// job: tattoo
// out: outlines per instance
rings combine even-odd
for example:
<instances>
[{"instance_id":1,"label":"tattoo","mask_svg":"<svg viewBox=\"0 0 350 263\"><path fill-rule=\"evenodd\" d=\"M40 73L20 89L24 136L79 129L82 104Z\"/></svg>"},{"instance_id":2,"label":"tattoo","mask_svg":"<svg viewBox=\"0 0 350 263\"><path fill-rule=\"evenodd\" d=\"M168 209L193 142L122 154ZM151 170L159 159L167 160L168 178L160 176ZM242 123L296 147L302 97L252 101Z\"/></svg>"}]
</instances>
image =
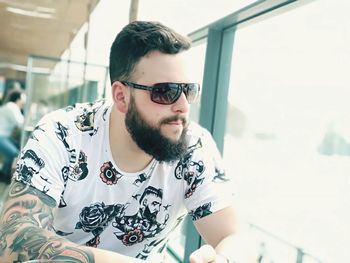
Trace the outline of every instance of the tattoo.
<instances>
[{"instance_id":1,"label":"tattoo","mask_svg":"<svg viewBox=\"0 0 350 263\"><path fill-rule=\"evenodd\" d=\"M15 207L23 207L27 209L33 209L35 206L37 202L33 200L26 200L24 201L20 201L16 202L7 208L7 210L9 210Z\"/></svg>"},{"instance_id":2,"label":"tattoo","mask_svg":"<svg viewBox=\"0 0 350 263\"><path fill-rule=\"evenodd\" d=\"M10 247L11 253L15 252L18 256L18 259L22 259L25 257L40 259L61 260L78 263L94 263L94 258L93 253L87 250L79 249L78 247L66 246L66 240L59 237L54 236L48 237L44 231L45 230L39 230L35 227L25 227L19 231Z\"/></svg>"},{"instance_id":3,"label":"tattoo","mask_svg":"<svg viewBox=\"0 0 350 263\"><path fill-rule=\"evenodd\" d=\"M6 253L9 256L16 257L13 262L22 262L31 259L39 259L60 260L78 263L91 263L95 262L93 252L88 249L83 249L70 243L65 239L49 232L53 230L53 218L52 209L56 204L53 198L34 188L23 183L14 181L10 186L9 199L6 206L4 207L0 224L0 258Z\"/></svg>"},{"instance_id":4,"label":"tattoo","mask_svg":"<svg viewBox=\"0 0 350 263\"><path fill-rule=\"evenodd\" d=\"M56 206L56 201L52 198L46 194L40 191L29 185L27 185L21 182L14 181L10 186L9 197L13 198L16 197L22 196L26 194L31 194L36 196L45 204L52 208Z\"/></svg>"},{"instance_id":5,"label":"tattoo","mask_svg":"<svg viewBox=\"0 0 350 263\"><path fill-rule=\"evenodd\" d=\"M93 263L95 262L93 253L91 251L87 250L80 249L76 247L68 246L63 244L62 239L56 237L53 239L49 240L49 242L47 242L47 246L45 246L42 255L40 255L40 258L60 260L76 263ZM58 247L53 247L56 245Z\"/></svg>"}]
</instances>

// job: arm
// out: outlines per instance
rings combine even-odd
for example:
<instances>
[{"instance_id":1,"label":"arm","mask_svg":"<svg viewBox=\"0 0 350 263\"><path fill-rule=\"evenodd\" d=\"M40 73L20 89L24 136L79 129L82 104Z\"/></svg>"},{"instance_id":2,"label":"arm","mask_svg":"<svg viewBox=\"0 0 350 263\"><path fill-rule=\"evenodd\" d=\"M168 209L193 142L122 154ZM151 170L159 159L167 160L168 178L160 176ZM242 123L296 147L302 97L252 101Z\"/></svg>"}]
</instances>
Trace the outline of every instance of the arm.
<instances>
[{"instance_id":1,"label":"arm","mask_svg":"<svg viewBox=\"0 0 350 263\"><path fill-rule=\"evenodd\" d=\"M16 127L20 128L23 125L24 121L24 117L20 109L17 105L12 105L15 106L15 110L14 108L12 112L13 118L14 123L15 121Z\"/></svg>"},{"instance_id":2,"label":"arm","mask_svg":"<svg viewBox=\"0 0 350 263\"><path fill-rule=\"evenodd\" d=\"M52 259L71 260L78 263L109 262L144 262L137 259L124 256L120 254L104 250L78 245L56 235L52 230L53 217L52 210L56 205L54 199L34 188L20 182L14 181L10 187L9 196L7 201L4 205L0 220L0 263L17 262L21 262L32 259Z\"/></svg>"},{"instance_id":3,"label":"arm","mask_svg":"<svg viewBox=\"0 0 350 263\"><path fill-rule=\"evenodd\" d=\"M256 262L253 253L247 244L247 240L239 226L239 222L236 210L233 206L231 206L218 211L194 222L195 225L199 233L208 244L193 252L190 259L190 263L209 262L232 262L230 261L240 263Z\"/></svg>"}]
</instances>

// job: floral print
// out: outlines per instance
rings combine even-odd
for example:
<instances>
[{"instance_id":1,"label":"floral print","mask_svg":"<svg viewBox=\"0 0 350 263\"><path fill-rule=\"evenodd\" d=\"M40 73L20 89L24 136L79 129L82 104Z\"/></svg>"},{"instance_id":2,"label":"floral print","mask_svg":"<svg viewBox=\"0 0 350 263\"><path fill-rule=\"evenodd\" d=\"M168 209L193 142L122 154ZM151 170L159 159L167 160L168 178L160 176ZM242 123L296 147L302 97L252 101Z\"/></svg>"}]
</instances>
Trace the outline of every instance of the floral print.
<instances>
[{"instance_id":1,"label":"floral print","mask_svg":"<svg viewBox=\"0 0 350 263\"><path fill-rule=\"evenodd\" d=\"M196 208L195 210L191 210L189 213L189 214L192 218L192 220L197 220L206 216L212 213L210 210L211 206L211 202L210 202Z\"/></svg>"},{"instance_id":2,"label":"floral print","mask_svg":"<svg viewBox=\"0 0 350 263\"><path fill-rule=\"evenodd\" d=\"M122 239L122 243L127 246L130 246L136 243L142 242L144 238L144 235L141 230L137 229L130 231L124 235Z\"/></svg>"},{"instance_id":3,"label":"floral print","mask_svg":"<svg viewBox=\"0 0 350 263\"><path fill-rule=\"evenodd\" d=\"M111 162L109 161L110 162L105 162L100 169L100 177L102 180L102 181L108 185L118 184L117 183L118 181L122 176L113 166Z\"/></svg>"}]
</instances>

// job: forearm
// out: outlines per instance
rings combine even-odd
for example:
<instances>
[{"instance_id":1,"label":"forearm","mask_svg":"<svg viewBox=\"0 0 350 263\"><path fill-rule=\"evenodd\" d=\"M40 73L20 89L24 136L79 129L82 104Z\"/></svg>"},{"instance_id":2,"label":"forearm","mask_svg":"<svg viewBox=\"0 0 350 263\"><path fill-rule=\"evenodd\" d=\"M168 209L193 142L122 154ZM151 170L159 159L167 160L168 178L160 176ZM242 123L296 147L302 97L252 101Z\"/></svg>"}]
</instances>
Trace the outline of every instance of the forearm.
<instances>
[{"instance_id":1,"label":"forearm","mask_svg":"<svg viewBox=\"0 0 350 263\"><path fill-rule=\"evenodd\" d=\"M127 257L123 255L109 251L85 246L78 245L63 238L50 231L41 228L32 224L24 224L17 229L14 233L12 228L2 229L0 233L0 262L21 262L33 259L60 259L66 261L70 260L77 263L110 262L141 262L143 261L133 258Z\"/></svg>"}]
</instances>

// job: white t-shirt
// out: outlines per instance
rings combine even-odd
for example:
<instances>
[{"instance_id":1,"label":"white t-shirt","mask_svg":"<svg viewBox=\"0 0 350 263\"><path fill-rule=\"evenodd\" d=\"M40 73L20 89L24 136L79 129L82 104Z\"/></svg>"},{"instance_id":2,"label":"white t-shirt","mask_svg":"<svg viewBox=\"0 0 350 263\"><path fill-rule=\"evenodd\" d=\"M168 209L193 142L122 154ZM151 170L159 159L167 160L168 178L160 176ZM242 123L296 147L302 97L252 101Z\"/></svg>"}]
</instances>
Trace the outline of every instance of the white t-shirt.
<instances>
[{"instance_id":1,"label":"white t-shirt","mask_svg":"<svg viewBox=\"0 0 350 263\"><path fill-rule=\"evenodd\" d=\"M54 221L53 230L58 234L76 243L113 251L130 256L145 259L150 255L163 249L171 233L180 223L187 213L196 220L231 205L231 194L221 188L227 186L225 174L220 166L220 157L214 141L207 131L195 124L191 124L187 135L190 142L188 152L182 160L171 162L160 162L153 160L142 172L128 173L121 170L112 158L109 141L109 117L112 105L104 101L99 101L93 104L78 104L48 114L40 121L21 153L17 166L15 178L40 190L56 200L57 206L54 210Z\"/></svg>"},{"instance_id":2,"label":"white t-shirt","mask_svg":"<svg viewBox=\"0 0 350 263\"><path fill-rule=\"evenodd\" d=\"M19 127L23 124L24 118L21 112L19 107L13 102L7 102L6 104L0 107L0 136L8 137L11 136L12 131L13 133L14 128Z\"/></svg>"}]
</instances>

